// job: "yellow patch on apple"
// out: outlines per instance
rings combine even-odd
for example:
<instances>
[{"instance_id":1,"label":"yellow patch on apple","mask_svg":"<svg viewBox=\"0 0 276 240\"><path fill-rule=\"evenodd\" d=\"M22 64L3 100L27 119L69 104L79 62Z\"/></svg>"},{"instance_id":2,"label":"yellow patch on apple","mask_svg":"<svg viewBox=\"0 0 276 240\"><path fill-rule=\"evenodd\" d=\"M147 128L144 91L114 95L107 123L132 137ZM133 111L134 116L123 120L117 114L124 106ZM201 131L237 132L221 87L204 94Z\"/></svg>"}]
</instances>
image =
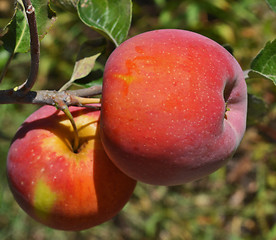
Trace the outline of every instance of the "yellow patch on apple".
<instances>
[{"instance_id":1,"label":"yellow patch on apple","mask_svg":"<svg viewBox=\"0 0 276 240\"><path fill-rule=\"evenodd\" d=\"M45 181L41 179L42 180L39 180L35 187L34 196L34 200L35 212L38 217L45 219L47 218L47 214L50 212L54 205L56 200L57 200L57 193L54 192Z\"/></svg>"},{"instance_id":2,"label":"yellow patch on apple","mask_svg":"<svg viewBox=\"0 0 276 240\"><path fill-rule=\"evenodd\" d=\"M129 75L118 74L114 74L114 77L119 78L123 80L128 84L130 84L133 80L134 79L133 76Z\"/></svg>"},{"instance_id":3,"label":"yellow patch on apple","mask_svg":"<svg viewBox=\"0 0 276 240\"><path fill-rule=\"evenodd\" d=\"M70 159L79 160L84 159L84 155L86 154L86 151L82 151L77 154L73 152L72 148L73 140L73 129L72 125L70 121L66 119L57 123L64 126L58 128L63 129L61 133L55 132L54 131L54 135L44 139L43 144L42 142L43 149L56 149L56 153L61 156L65 156ZM77 117L74 119L77 127L80 140L80 142L84 147L89 149L93 149L94 142L94 138L91 138L91 136L95 136L96 132L96 126L94 121L91 121L91 117L81 116L83 117Z\"/></svg>"}]
</instances>

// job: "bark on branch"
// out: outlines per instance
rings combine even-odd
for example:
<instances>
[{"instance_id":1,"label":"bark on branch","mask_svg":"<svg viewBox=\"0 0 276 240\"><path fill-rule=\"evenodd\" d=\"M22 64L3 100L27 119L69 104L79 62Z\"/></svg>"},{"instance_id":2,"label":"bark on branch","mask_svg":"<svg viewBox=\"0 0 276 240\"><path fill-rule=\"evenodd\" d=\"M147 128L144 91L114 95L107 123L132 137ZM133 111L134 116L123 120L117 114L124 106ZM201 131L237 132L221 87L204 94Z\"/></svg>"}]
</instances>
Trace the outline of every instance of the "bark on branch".
<instances>
[{"instance_id":1,"label":"bark on branch","mask_svg":"<svg viewBox=\"0 0 276 240\"><path fill-rule=\"evenodd\" d=\"M99 103L100 99L90 98L94 96L101 94L102 88L101 86L96 86L86 89L63 91L58 92L58 91L43 90L37 91L31 91L32 88L37 78L39 66L40 51L40 47L38 34L36 21L35 10L30 0L22 0L25 9L30 31L31 60L31 66L29 75L27 80L20 86L13 89L4 90L0 90L0 104L28 104L49 105L53 105L58 107L62 107L59 105L76 106L82 106L88 104ZM100 108L99 104L95 106Z\"/></svg>"},{"instance_id":2,"label":"bark on branch","mask_svg":"<svg viewBox=\"0 0 276 240\"><path fill-rule=\"evenodd\" d=\"M10 90L0 90L0 104L27 104L48 105L56 105L59 101L63 101L67 106L81 106L85 104L93 103L93 99L89 100L93 96L101 94L102 88L101 86L94 86L94 87L83 89L76 90L60 91L62 92L47 90L34 91L30 91L25 94L20 91Z\"/></svg>"}]
</instances>

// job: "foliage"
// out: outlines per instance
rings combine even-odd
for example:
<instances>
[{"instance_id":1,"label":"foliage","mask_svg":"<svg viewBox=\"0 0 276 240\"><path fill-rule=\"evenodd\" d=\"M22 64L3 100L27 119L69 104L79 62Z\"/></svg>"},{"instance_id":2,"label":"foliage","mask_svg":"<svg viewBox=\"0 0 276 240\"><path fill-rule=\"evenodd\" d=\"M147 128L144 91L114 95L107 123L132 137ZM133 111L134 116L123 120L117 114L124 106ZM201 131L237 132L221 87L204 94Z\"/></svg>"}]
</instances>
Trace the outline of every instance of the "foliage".
<instances>
[{"instance_id":1,"label":"foliage","mask_svg":"<svg viewBox=\"0 0 276 240\"><path fill-rule=\"evenodd\" d=\"M276 86L276 80L275 76L276 72L276 68L275 64L276 58L275 52L276 48L276 40L272 41L274 42L268 42L266 45L252 62L251 65L251 70L249 73L249 77L254 77L256 73L261 74L260 78L261 77L267 78L273 81Z\"/></svg>"},{"instance_id":2,"label":"foliage","mask_svg":"<svg viewBox=\"0 0 276 240\"><path fill-rule=\"evenodd\" d=\"M191 30L207 36L222 44L230 44L236 57L247 74L249 97L248 127L242 143L233 159L223 168L202 180L176 187L158 187L139 183L132 199L125 209L114 219L100 226L83 232L69 233L49 229L33 221L15 204L8 189L5 173L5 164L8 147L16 130L23 121L36 107L19 105L0 105L0 162L1 166L0 205L0 239L111 239L198 239L202 240L215 239L237 240L246 239L264 239L271 240L276 239L276 176L275 149L276 133L276 105L275 70L276 62L275 53L276 13L276 2L272 0L243 0L239 1L229 0L205 0L201 1L183 0L134 0L78 1L42 1L32 0L38 16L38 28L41 39L41 60L39 76L34 89L59 89L66 83L73 89L90 86L94 84L101 84L104 64L111 51L128 37L150 30L160 28L178 28ZM22 83L24 78L28 74L29 56L27 52L29 48L29 34L22 6L20 0L13 12L13 4L6 11L6 18L0 21L0 26L9 25L4 30L1 40L4 44L0 48L0 68L4 69L10 54L15 56L0 86L4 89L12 88Z\"/></svg>"},{"instance_id":3,"label":"foliage","mask_svg":"<svg viewBox=\"0 0 276 240\"><path fill-rule=\"evenodd\" d=\"M121 42L125 40L130 26L132 9L130 0L121 0L105 1L97 2L90 0L80 0L77 6L78 14L81 20L90 27L100 32L105 35L109 38L118 46Z\"/></svg>"},{"instance_id":4,"label":"foliage","mask_svg":"<svg viewBox=\"0 0 276 240\"><path fill-rule=\"evenodd\" d=\"M7 34L6 33L2 39L4 43L4 48L10 52L18 53L27 52L30 48L30 36L28 24L26 20L26 15L24 10L23 12L23 5L21 1L19 1L15 10L13 19L8 26L7 26L9 30ZM46 34L47 28L49 24L48 14L53 15L53 13L48 12L47 5L47 0L41 1L42 0L37 0L32 2L36 10L37 8L37 21L38 33L41 39Z\"/></svg>"}]
</instances>

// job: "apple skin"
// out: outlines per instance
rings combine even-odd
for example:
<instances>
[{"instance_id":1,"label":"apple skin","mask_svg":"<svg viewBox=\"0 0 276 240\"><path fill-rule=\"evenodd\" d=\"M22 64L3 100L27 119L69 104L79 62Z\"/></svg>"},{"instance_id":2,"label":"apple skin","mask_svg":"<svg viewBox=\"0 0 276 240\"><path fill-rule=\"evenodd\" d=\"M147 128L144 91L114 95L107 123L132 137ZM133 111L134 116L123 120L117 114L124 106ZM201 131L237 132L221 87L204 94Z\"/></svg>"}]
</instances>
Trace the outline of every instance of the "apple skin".
<instances>
[{"instance_id":1,"label":"apple skin","mask_svg":"<svg viewBox=\"0 0 276 240\"><path fill-rule=\"evenodd\" d=\"M73 133L71 124L64 113L51 106L43 106L27 118L16 134L9 150L7 162L7 172L10 188L18 204L32 217L39 222L56 229L75 231L86 229L102 223L112 218L120 211L130 198L136 185L136 181L123 174L108 158L104 151L100 139L98 129L99 111L92 111L87 108L69 107L77 126L81 145L77 154L72 151Z\"/></svg>"},{"instance_id":2,"label":"apple skin","mask_svg":"<svg viewBox=\"0 0 276 240\"><path fill-rule=\"evenodd\" d=\"M165 29L143 33L129 39L120 45L110 56L105 66L102 96L102 109L100 125L101 139L106 152L115 165L129 176L135 179L146 183L158 185L177 185L196 180L213 172L222 166L232 157L244 134L246 126L247 104L247 89L242 69L232 55L220 45L207 37L189 31L172 29Z\"/></svg>"}]
</instances>

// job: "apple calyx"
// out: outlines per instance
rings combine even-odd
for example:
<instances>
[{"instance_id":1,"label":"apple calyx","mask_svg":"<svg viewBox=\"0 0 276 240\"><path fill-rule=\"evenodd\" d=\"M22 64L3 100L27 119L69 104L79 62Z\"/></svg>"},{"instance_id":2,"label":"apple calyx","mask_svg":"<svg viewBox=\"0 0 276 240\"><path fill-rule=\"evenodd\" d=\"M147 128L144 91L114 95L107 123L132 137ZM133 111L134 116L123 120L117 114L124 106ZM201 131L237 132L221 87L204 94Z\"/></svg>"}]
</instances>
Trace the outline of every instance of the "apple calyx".
<instances>
[{"instance_id":1,"label":"apple calyx","mask_svg":"<svg viewBox=\"0 0 276 240\"><path fill-rule=\"evenodd\" d=\"M229 104L226 102L225 103L225 114L224 119L228 120L227 119L227 112L231 110L230 109L227 105Z\"/></svg>"}]
</instances>

